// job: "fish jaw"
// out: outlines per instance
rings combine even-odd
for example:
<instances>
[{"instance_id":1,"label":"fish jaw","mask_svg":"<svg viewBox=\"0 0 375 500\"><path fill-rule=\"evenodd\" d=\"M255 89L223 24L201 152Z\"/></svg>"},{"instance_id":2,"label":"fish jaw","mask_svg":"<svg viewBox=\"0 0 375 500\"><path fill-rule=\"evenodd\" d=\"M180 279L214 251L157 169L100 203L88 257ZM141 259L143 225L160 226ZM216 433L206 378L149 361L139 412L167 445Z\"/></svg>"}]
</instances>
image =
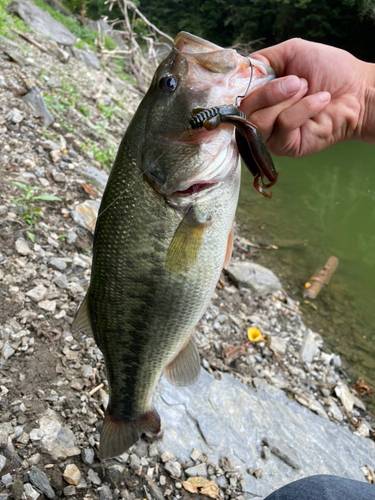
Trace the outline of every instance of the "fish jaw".
<instances>
[{"instance_id":1,"label":"fish jaw","mask_svg":"<svg viewBox=\"0 0 375 500\"><path fill-rule=\"evenodd\" d=\"M145 100L149 106L147 125L147 133L148 143L142 154L142 173L152 186L167 199L178 197L183 192L201 196L207 189L206 184L216 184L221 182L238 163L238 156L233 125L223 125L212 131L199 130L191 131L187 130L191 116L191 111L196 108L209 108L224 105L233 105L239 95L249 94L275 77L273 69L258 61L253 60L253 71L249 63L249 58L239 55L234 49L223 49L216 45L188 33L182 32L177 35L174 49L160 65ZM169 76L173 76L177 82L176 90L168 95L162 92L162 82ZM215 159L214 149L219 157ZM223 160L228 159L228 166ZM249 87L252 71L253 77Z\"/></svg>"}]
</instances>

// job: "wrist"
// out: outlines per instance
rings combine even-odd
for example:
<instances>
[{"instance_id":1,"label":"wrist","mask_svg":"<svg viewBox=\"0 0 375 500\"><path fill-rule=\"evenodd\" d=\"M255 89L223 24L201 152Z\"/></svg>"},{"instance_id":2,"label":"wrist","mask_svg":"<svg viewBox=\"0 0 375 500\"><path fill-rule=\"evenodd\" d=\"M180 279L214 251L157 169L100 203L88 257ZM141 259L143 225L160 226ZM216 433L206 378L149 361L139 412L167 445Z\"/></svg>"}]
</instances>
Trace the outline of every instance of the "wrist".
<instances>
[{"instance_id":1,"label":"wrist","mask_svg":"<svg viewBox=\"0 0 375 500\"><path fill-rule=\"evenodd\" d=\"M365 85L363 99L361 127L359 138L362 141L375 144L375 64L366 63L365 81Z\"/></svg>"}]
</instances>

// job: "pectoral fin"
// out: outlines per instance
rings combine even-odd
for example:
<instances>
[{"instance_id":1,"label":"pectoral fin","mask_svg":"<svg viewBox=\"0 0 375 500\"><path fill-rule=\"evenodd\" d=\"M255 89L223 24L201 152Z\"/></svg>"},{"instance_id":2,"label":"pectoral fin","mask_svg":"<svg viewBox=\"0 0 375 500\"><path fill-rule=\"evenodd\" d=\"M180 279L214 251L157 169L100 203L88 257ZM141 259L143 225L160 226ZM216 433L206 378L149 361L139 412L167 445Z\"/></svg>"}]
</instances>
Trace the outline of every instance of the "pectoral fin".
<instances>
[{"instance_id":1,"label":"pectoral fin","mask_svg":"<svg viewBox=\"0 0 375 500\"><path fill-rule=\"evenodd\" d=\"M166 269L172 273L177 274L185 272L193 265L197 258L199 250L201 246L205 229L207 225L207 222L200 222L195 213L194 207L191 207L184 218L179 225L173 237L169 247L166 259Z\"/></svg>"},{"instance_id":2,"label":"pectoral fin","mask_svg":"<svg viewBox=\"0 0 375 500\"><path fill-rule=\"evenodd\" d=\"M164 374L169 383L175 386L184 387L193 384L198 380L200 372L200 361L199 354L193 334L188 340L174 359L164 370Z\"/></svg>"},{"instance_id":3,"label":"pectoral fin","mask_svg":"<svg viewBox=\"0 0 375 500\"><path fill-rule=\"evenodd\" d=\"M231 230L229 236L228 240L227 245L226 253L223 265L223 267L225 270L228 266L230 262L233 250L234 236L234 221L233 221Z\"/></svg>"},{"instance_id":4,"label":"pectoral fin","mask_svg":"<svg viewBox=\"0 0 375 500\"><path fill-rule=\"evenodd\" d=\"M72 325L75 328L90 336L94 336L91 324L90 317L89 306L88 291L85 297L79 308Z\"/></svg>"}]
</instances>

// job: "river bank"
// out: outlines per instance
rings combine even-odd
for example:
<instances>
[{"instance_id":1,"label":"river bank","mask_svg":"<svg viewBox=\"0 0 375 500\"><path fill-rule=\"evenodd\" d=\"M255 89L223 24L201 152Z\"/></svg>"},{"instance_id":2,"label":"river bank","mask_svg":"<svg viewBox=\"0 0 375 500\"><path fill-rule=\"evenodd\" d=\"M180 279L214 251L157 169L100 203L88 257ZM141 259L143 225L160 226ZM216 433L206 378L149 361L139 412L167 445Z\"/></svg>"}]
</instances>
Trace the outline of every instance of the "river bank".
<instances>
[{"instance_id":1,"label":"river bank","mask_svg":"<svg viewBox=\"0 0 375 500\"><path fill-rule=\"evenodd\" d=\"M21 41L10 43L1 39L0 80L0 294L0 376L1 402L0 459L2 499L67 497L105 500L111 498L168 500L189 498L187 479L198 475L211 482L206 493L225 499L263 497L286 482L315 473L335 474L373 482L375 448L374 433L375 422L367 410L359 388L348 387L339 356L327 352L321 337L305 324L297 303L286 294L276 276L265 269L253 267L251 255L255 248L237 234L232 264L222 276L211 303L196 330L202 361L202 378L191 388L172 388L163 379L157 388L156 405L166 424L164 439L152 444L143 440L119 458L102 462L96 457L100 428L108 397L103 359L93 339L71 329L72 320L89 284L93 223L108 172L108 164L141 97L135 86L115 75L109 66L96 71L73 57L62 63L54 49L45 54ZM53 122L47 127L23 97L31 92L47 103ZM248 344L247 329L258 328L267 339L261 342ZM247 283L242 277L248 272L252 277Z\"/></svg>"}]
</instances>

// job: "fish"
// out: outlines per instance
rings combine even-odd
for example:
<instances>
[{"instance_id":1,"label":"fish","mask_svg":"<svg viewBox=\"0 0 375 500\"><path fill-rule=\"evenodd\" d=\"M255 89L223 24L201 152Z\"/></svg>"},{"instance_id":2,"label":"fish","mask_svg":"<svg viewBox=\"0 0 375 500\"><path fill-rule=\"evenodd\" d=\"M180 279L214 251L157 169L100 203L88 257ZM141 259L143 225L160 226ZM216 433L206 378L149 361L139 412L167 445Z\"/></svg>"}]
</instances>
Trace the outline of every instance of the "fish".
<instances>
[{"instance_id":1,"label":"fish","mask_svg":"<svg viewBox=\"0 0 375 500\"><path fill-rule=\"evenodd\" d=\"M176 35L173 49L157 69L150 85L123 137L102 198L94 235L91 278L87 293L77 313L73 326L92 336L104 357L109 388L109 398L100 438L99 457L104 458L120 455L135 443L143 433L155 439L162 434L162 421L153 404L153 391L163 372L168 382L181 387L196 383L200 373L200 359L194 336L194 329L206 309L223 269L229 262L232 253L234 220L240 185L240 164L233 125L224 124L212 131L188 129L192 110L220 105L232 105L236 97L247 89L251 74L248 60L232 49L225 49L186 32ZM251 92L275 77L273 69L254 59Z\"/></svg>"}]
</instances>

